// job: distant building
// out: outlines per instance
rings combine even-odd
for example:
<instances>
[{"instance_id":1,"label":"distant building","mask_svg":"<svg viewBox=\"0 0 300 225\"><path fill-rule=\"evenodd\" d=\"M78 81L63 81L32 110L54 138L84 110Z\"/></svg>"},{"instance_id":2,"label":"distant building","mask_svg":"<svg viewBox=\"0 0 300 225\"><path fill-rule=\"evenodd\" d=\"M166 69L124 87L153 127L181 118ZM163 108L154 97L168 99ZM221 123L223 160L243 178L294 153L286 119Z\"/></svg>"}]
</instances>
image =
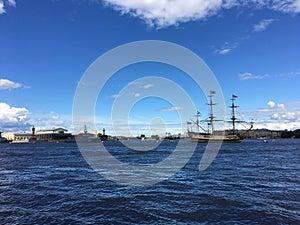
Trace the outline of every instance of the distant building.
<instances>
[{"instance_id":1,"label":"distant building","mask_svg":"<svg viewBox=\"0 0 300 225\"><path fill-rule=\"evenodd\" d=\"M54 129L50 129L37 131L35 135L37 141L44 141L59 140L63 140L68 138L72 138L72 134L67 132L69 130L67 130L63 128L56 128Z\"/></svg>"},{"instance_id":2,"label":"distant building","mask_svg":"<svg viewBox=\"0 0 300 225\"><path fill-rule=\"evenodd\" d=\"M32 136L32 134L30 133L15 133L14 136L13 141L22 142L29 142Z\"/></svg>"},{"instance_id":3,"label":"distant building","mask_svg":"<svg viewBox=\"0 0 300 225\"><path fill-rule=\"evenodd\" d=\"M98 136L99 137L101 141L105 141L108 140L108 135L106 135L105 128L103 128L102 133L103 134L99 133Z\"/></svg>"},{"instance_id":4,"label":"distant building","mask_svg":"<svg viewBox=\"0 0 300 225\"><path fill-rule=\"evenodd\" d=\"M32 129L32 133L13 133L15 134L10 133L4 134L6 135L8 140L12 140L15 142L20 142L39 141L55 141L69 139L73 138L72 134L67 132L69 131L63 128L58 128L43 130L36 131L34 127Z\"/></svg>"}]
</instances>

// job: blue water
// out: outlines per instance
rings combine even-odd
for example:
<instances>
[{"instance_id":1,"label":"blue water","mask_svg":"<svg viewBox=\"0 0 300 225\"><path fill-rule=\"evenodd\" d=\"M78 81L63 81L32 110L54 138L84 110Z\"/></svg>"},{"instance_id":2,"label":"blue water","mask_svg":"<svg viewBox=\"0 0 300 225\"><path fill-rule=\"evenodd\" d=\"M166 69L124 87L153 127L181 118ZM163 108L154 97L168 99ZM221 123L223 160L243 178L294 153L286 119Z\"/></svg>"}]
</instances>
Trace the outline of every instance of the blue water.
<instances>
[{"instance_id":1,"label":"blue water","mask_svg":"<svg viewBox=\"0 0 300 225\"><path fill-rule=\"evenodd\" d=\"M205 144L199 144L193 156L185 167L168 180L147 187L136 187L124 186L105 179L91 168L85 161L75 143L37 143L15 144L0 144L0 224L149 224L300 224L300 140L278 140L274 142L264 143L260 140L246 140L241 143L224 143L215 160L206 171L199 172L198 167L201 156L205 148ZM120 160L128 160L133 163L144 162L154 163L167 157L174 148L177 142L165 142L155 150L143 153L130 150L117 142L111 142L106 144L114 156Z\"/></svg>"}]
</instances>

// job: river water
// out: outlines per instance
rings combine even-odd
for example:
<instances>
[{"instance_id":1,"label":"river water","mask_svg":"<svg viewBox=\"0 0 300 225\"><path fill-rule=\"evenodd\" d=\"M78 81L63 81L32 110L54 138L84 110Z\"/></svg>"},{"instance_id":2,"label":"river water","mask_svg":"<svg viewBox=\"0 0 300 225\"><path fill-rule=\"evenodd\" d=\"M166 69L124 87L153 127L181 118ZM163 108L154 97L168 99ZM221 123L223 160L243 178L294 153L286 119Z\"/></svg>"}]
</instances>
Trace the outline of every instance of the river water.
<instances>
[{"instance_id":1,"label":"river water","mask_svg":"<svg viewBox=\"0 0 300 225\"><path fill-rule=\"evenodd\" d=\"M260 140L245 140L241 143L224 143L214 161L206 171L198 171L199 162L205 148L205 144L199 144L193 156L184 168L167 180L153 185L138 187L121 185L106 179L92 169L84 159L75 143L35 143L13 144L0 144L0 224L154 224L300 224L300 140L284 140L279 139L265 144ZM106 142L108 147L121 161L129 157L131 161L147 159L153 162L168 156L177 142L165 142L154 151L144 154L130 150L117 142Z\"/></svg>"}]
</instances>

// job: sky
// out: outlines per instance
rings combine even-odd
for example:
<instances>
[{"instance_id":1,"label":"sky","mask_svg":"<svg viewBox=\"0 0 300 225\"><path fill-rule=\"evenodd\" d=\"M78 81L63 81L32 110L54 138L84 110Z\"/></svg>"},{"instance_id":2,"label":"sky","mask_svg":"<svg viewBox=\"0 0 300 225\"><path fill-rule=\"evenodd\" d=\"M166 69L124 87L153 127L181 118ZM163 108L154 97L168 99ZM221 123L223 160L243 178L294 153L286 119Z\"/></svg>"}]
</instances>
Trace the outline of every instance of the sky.
<instances>
[{"instance_id":1,"label":"sky","mask_svg":"<svg viewBox=\"0 0 300 225\"><path fill-rule=\"evenodd\" d=\"M99 57L114 48L131 42L147 40L160 40L174 43L184 47L198 55L212 71L222 90L226 105L229 105L232 94L237 95L237 116L243 120L255 122L254 128L283 129L293 130L300 128L300 46L299 42L300 32L300 0L191 0L187 1L175 0L65 0L26 0L0 0L0 132L29 132L33 125L38 129L50 129L54 127L63 127L74 133L78 133L72 123L72 112L75 93L82 77L91 64ZM182 124L194 117L194 109L188 109L179 103L175 105L166 99L153 96L145 98L132 105L129 112L118 112L119 117L112 118L114 104L121 98L125 87L131 90L125 94L133 99L138 98L146 91L152 91L159 96L155 89L157 83L141 79L148 76L161 77L173 82L182 88L190 97L204 120L208 115L208 108L206 98L201 90L189 76L177 68L156 62L145 62L128 66L115 73L107 82L99 94L95 108L96 127L99 132L105 127L108 134L123 134L129 136L171 133L182 133ZM178 91L166 88L165 93L176 95ZM130 133L122 133L123 126L130 126ZM191 117L180 118L181 111ZM92 131L93 127L87 126Z\"/></svg>"}]
</instances>

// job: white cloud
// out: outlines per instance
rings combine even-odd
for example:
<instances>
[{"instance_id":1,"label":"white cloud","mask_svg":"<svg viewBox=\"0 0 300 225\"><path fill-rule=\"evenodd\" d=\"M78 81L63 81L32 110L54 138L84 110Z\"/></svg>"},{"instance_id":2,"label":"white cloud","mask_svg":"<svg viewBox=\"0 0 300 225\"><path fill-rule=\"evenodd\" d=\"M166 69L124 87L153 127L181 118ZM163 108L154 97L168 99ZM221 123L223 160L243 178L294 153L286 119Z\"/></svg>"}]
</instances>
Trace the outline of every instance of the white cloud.
<instances>
[{"instance_id":1,"label":"white cloud","mask_svg":"<svg viewBox=\"0 0 300 225\"><path fill-rule=\"evenodd\" d=\"M122 96L119 94L115 94L110 97L114 98L118 98Z\"/></svg>"},{"instance_id":2,"label":"white cloud","mask_svg":"<svg viewBox=\"0 0 300 225\"><path fill-rule=\"evenodd\" d=\"M36 117L31 118L31 123L35 125L37 131L39 130L50 129L60 127L67 129L70 129L71 127L71 116L66 116L63 118L59 115L53 112L44 112L44 113L37 115L34 116Z\"/></svg>"},{"instance_id":3,"label":"white cloud","mask_svg":"<svg viewBox=\"0 0 300 225\"><path fill-rule=\"evenodd\" d=\"M28 88L27 86L23 85L23 84L8 80L9 79L0 79L0 90L10 90L25 87L23 88Z\"/></svg>"},{"instance_id":4,"label":"white cloud","mask_svg":"<svg viewBox=\"0 0 300 225\"><path fill-rule=\"evenodd\" d=\"M131 94L135 97L140 97L141 94L137 92Z\"/></svg>"},{"instance_id":5,"label":"white cloud","mask_svg":"<svg viewBox=\"0 0 300 225\"><path fill-rule=\"evenodd\" d=\"M281 103L277 103L277 105L274 101L270 101L266 104L271 108L275 108L275 107L279 109L284 109L285 108L285 104Z\"/></svg>"},{"instance_id":6,"label":"white cloud","mask_svg":"<svg viewBox=\"0 0 300 225\"><path fill-rule=\"evenodd\" d=\"M14 0L8 0L7 3L8 1L8 5L13 6L15 7L16 5L16 1Z\"/></svg>"},{"instance_id":7,"label":"white cloud","mask_svg":"<svg viewBox=\"0 0 300 225\"><path fill-rule=\"evenodd\" d=\"M242 80L257 79L262 79L267 77L270 75L265 74L267 75L253 75L252 73L246 72L244 73L239 75L241 81Z\"/></svg>"},{"instance_id":8,"label":"white cloud","mask_svg":"<svg viewBox=\"0 0 300 225\"><path fill-rule=\"evenodd\" d=\"M294 112L286 112L288 113L284 114L286 119L291 120L295 120L297 115L299 115L299 111L298 113Z\"/></svg>"},{"instance_id":9,"label":"white cloud","mask_svg":"<svg viewBox=\"0 0 300 225\"><path fill-rule=\"evenodd\" d=\"M283 109L285 108L285 105L281 103L280 103L276 105L278 106L276 107Z\"/></svg>"},{"instance_id":10,"label":"white cloud","mask_svg":"<svg viewBox=\"0 0 300 225\"><path fill-rule=\"evenodd\" d=\"M269 77L276 78L283 77L292 78L300 75L300 71L298 69L297 71L289 72L290 73L274 74L257 75L255 75L251 73L247 72L240 74L239 73L240 80L258 79L261 79Z\"/></svg>"},{"instance_id":11,"label":"white cloud","mask_svg":"<svg viewBox=\"0 0 300 225\"><path fill-rule=\"evenodd\" d=\"M144 86L143 84L143 89L148 89L154 87L154 85L152 84L145 84Z\"/></svg>"},{"instance_id":12,"label":"white cloud","mask_svg":"<svg viewBox=\"0 0 300 225\"><path fill-rule=\"evenodd\" d=\"M289 77L293 77L298 76L300 75L300 71L298 70L299 71L290 72L286 74L281 74L281 76Z\"/></svg>"},{"instance_id":13,"label":"white cloud","mask_svg":"<svg viewBox=\"0 0 300 225\"><path fill-rule=\"evenodd\" d=\"M143 20L152 27L161 28L178 24L190 21L201 20L216 14L223 9L227 9L235 7L240 7L265 8L286 13L300 13L300 0L184 0L135 0L137 1L129 0L103 0L104 4L123 14L128 14Z\"/></svg>"},{"instance_id":14,"label":"white cloud","mask_svg":"<svg viewBox=\"0 0 300 225\"><path fill-rule=\"evenodd\" d=\"M260 108L255 111L243 113L246 115L254 119L255 123L254 125L254 129L259 128L266 128L272 130L285 130L283 129L291 130L300 129L300 102L294 102L280 103L278 104L272 100L267 103L268 107L266 108Z\"/></svg>"},{"instance_id":15,"label":"white cloud","mask_svg":"<svg viewBox=\"0 0 300 225\"><path fill-rule=\"evenodd\" d=\"M223 55L224 55L232 51L233 50L228 48L226 49L221 49L216 51L218 54Z\"/></svg>"},{"instance_id":16,"label":"white cloud","mask_svg":"<svg viewBox=\"0 0 300 225\"><path fill-rule=\"evenodd\" d=\"M133 81L131 82L130 82L126 85L138 85L142 83L137 81Z\"/></svg>"},{"instance_id":17,"label":"white cloud","mask_svg":"<svg viewBox=\"0 0 300 225\"><path fill-rule=\"evenodd\" d=\"M30 126L28 122L28 117L30 113L29 110L23 107L20 108L16 107L12 107L6 103L2 102L0 102L0 125L1 129L4 129L1 131L16 131L26 129Z\"/></svg>"},{"instance_id":18,"label":"white cloud","mask_svg":"<svg viewBox=\"0 0 300 225\"><path fill-rule=\"evenodd\" d=\"M50 119L57 120L60 118L58 115L54 115L50 117L52 118Z\"/></svg>"},{"instance_id":19,"label":"white cloud","mask_svg":"<svg viewBox=\"0 0 300 225\"><path fill-rule=\"evenodd\" d=\"M275 120L280 119L280 115L277 113L275 113L270 117Z\"/></svg>"},{"instance_id":20,"label":"white cloud","mask_svg":"<svg viewBox=\"0 0 300 225\"><path fill-rule=\"evenodd\" d=\"M181 111L184 109L180 107L171 107L169 108L163 108L159 109L159 111L166 112Z\"/></svg>"},{"instance_id":21,"label":"white cloud","mask_svg":"<svg viewBox=\"0 0 300 225\"><path fill-rule=\"evenodd\" d=\"M61 116L53 112L45 112L40 115L33 115L27 108L23 107L14 107L4 102L0 102L0 131L5 132L30 132L33 124L37 130L42 129L51 129L55 127L62 127L67 129L71 127L71 116L66 116L62 118Z\"/></svg>"},{"instance_id":22,"label":"white cloud","mask_svg":"<svg viewBox=\"0 0 300 225\"><path fill-rule=\"evenodd\" d=\"M225 43L222 48L216 50L215 53L222 55L224 55L230 53L233 49L237 48L239 44L237 43L239 42L232 42L234 43L226 42Z\"/></svg>"},{"instance_id":23,"label":"white cloud","mask_svg":"<svg viewBox=\"0 0 300 225\"><path fill-rule=\"evenodd\" d=\"M4 13L5 13L4 4L1 0L0 2L0 15Z\"/></svg>"},{"instance_id":24,"label":"white cloud","mask_svg":"<svg viewBox=\"0 0 300 225\"><path fill-rule=\"evenodd\" d=\"M274 108L276 105L277 104L273 101L269 101L267 104L270 108Z\"/></svg>"},{"instance_id":25,"label":"white cloud","mask_svg":"<svg viewBox=\"0 0 300 225\"><path fill-rule=\"evenodd\" d=\"M223 1L219 0L190 0L186 1L178 0L141 0L137 1L127 0L103 0L107 5L112 6L115 10L119 11L123 14L129 14L135 17L138 17L144 20L148 25L160 28L169 26L188 21L202 19L212 15L216 13L222 6Z\"/></svg>"},{"instance_id":26,"label":"white cloud","mask_svg":"<svg viewBox=\"0 0 300 225\"><path fill-rule=\"evenodd\" d=\"M16 1L14 0L0 0L0 15L4 13L6 13L5 7L6 8L7 6L11 6L16 7Z\"/></svg>"},{"instance_id":27,"label":"white cloud","mask_svg":"<svg viewBox=\"0 0 300 225\"><path fill-rule=\"evenodd\" d=\"M274 3L269 7L272 8L273 10L280 11L286 13L299 13L300 11L300 0L274 0L270 2Z\"/></svg>"},{"instance_id":28,"label":"white cloud","mask_svg":"<svg viewBox=\"0 0 300 225\"><path fill-rule=\"evenodd\" d=\"M264 19L262 20L258 23L259 24L254 25L253 30L255 32L261 32L265 30L266 30L266 29L270 24L274 22L274 19Z\"/></svg>"},{"instance_id":29,"label":"white cloud","mask_svg":"<svg viewBox=\"0 0 300 225\"><path fill-rule=\"evenodd\" d=\"M133 87L130 88L134 90L142 89L146 90L147 89L153 88L155 85L150 83L148 84L143 84L140 82L134 81L127 84L129 87L129 85L132 86L136 86L135 88ZM141 93L139 92L135 92L136 91L127 93L118 94L120 93L112 95L111 98L119 98L123 96L129 96L140 97L141 95Z\"/></svg>"}]
</instances>

